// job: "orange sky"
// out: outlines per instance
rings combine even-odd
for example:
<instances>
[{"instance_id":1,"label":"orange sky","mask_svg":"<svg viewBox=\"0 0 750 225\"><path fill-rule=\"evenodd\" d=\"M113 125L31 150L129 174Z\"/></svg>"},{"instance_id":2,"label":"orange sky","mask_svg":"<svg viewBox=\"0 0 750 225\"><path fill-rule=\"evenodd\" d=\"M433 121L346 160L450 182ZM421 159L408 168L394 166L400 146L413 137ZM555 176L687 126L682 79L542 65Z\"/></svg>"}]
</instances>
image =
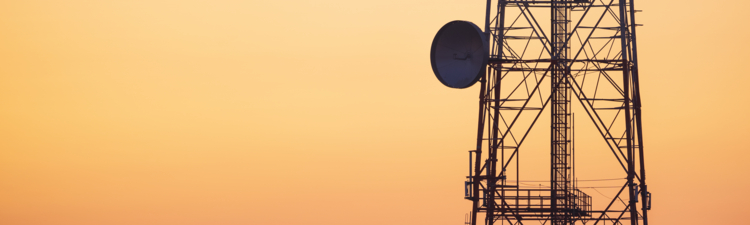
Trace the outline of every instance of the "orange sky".
<instances>
[{"instance_id":1,"label":"orange sky","mask_svg":"<svg viewBox=\"0 0 750 225\"><path fill-rule=\"evenodd\" d=\"M429 48L435 33L445 22L460 19L483 25L484 1L232 1L160 0L138 1L27 1L0 2L0 224L435 224L462 224L471 203L463 199L463 180L467 173L467 151L474 145L478 86L461 90L444 87L433 75L429 62ZM750 133L750 78L745 68L750 58L748 1L733 0L711 5L701 1L640 1L635 2L643 12L638 15L639 54L649 188L653 195L652 224L740 224L745 222L746 204L750 199L750 148L746 141Z\"/></svg>"}]
</instances>

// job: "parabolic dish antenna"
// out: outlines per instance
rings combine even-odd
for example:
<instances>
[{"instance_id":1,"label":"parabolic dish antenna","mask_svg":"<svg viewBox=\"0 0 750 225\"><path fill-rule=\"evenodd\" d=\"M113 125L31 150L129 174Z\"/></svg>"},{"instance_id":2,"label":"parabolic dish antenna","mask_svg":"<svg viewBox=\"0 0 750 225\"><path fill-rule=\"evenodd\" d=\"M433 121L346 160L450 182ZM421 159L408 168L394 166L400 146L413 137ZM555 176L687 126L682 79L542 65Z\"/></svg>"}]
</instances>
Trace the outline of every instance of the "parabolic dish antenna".
<instances>
[{"instance_id":1,"label":"parabolic dish antenna","mask_svg":"<svg viewBox=\"0 0 750 225\"><path fill-rule=\"evenodd\" d=\"M484 72L489 58L488 49L488 42L485 35L480 28L471 22L456 20L445 24L437 33L432 43L430 56L433 71L440 82L449 87L454 88L466 88L471 86L476 83Z\"/></svg>"}]
</instances>

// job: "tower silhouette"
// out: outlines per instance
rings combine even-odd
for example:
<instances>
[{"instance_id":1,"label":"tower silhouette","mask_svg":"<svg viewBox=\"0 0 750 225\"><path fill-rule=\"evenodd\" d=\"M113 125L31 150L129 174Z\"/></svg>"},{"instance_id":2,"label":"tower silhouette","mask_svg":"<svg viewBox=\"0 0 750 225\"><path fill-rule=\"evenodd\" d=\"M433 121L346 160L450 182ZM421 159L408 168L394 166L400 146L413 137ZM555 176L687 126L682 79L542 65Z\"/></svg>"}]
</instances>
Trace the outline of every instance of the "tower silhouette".
<instances>
[{"instance_id":1,"label":"tower silhouette","mask_svg":"<svg viewBox=\"0 0 750 225\"><path fill-rule=\"evenodd\" d=\"M469 223L474 225L478 223L491 224L499 223L520 224L537 221L543 224L648 224L647 213L651 206L646 181L636 38L635 7L632 0L487 0L484 34L486 62L474 81L480 83L480 96L476 148L470 151L470 170L466 183L465 198L473 201ZM595 186L581 187L576 181L573 115L574 108L587 117L598 131L598 135L577 138L603 141L607 146L594 151L608 151L612 158L607 159L617 170L602 179L586 180L595 181L607 180L616 183L609 195L602 194ZM449 87L464 88L473 84L452 85L448 68L462 70L458 64L469 66L477 62L476 44L451 44L451 42L476 42L477 38L459 38L445 34L449 27L464 21L455 21L445 25L433 42L433 69L440 80ZM519 158L522 152L531 150L521 148L532 128L546 122L542 117L546 112L549 117L549 180L536 186L523 182ZM592 197L583 191L585 187L598 193L599 205L595 205ZM441 50L457 52L450 57L440 57ZM471 80L476 72L470 72L467 77L461 81ZM456 50L458 45L465 46L470 50Z\"/></svg>"}]
</instances>

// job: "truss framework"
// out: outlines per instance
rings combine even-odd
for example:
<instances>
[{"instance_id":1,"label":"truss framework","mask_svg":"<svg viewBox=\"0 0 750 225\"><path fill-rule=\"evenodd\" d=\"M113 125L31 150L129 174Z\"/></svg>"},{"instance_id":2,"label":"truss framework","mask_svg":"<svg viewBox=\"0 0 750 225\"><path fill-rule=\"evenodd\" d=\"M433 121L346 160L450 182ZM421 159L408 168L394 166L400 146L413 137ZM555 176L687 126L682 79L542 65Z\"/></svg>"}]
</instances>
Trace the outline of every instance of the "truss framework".
<instances>
[{"instance_id":1,"label":"truss framework","mask_svg":"<svg viewBox=\"0 0 750 225\"><path fill-rule=\"evenodd\" d=\"M521 224L533 222L556 224L648 224L647 213L650 208L650 194L647 190L643 149L636 41L635 7L632 0L555 0L545 1L523 0L488 0L485 29L490 41L490 59L487 72L480 80L481 85L476 149L470 152L470 164L472 168L466 182L466 198L473 201L470 223L474 225L478 222L491 225L497 223ZM580 190L575 181L575 162L572 140L572 103L580 104L587 117L593 122L599 133L598 139L603 140L621 169L617 176L623 181L607 204L595 210L592 197ZM520 148L545 110L550 113L550 178L548 186L536 188L523 187L519 169Z\"/></svg>"}]
</instances>

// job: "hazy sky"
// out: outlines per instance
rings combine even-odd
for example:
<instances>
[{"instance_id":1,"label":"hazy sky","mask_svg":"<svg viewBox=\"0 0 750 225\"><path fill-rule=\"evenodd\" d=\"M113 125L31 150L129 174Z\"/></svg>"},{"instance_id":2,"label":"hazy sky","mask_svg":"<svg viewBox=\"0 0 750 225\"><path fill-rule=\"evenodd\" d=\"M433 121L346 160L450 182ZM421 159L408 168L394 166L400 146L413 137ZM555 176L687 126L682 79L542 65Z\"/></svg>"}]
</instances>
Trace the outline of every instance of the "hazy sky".
<instances>
[{"instance_id":1,"label":"hazy sky","mask_svg":"<svg viewBox=\"0 0 750 225\"><path fill-rule=\"evenodd\" d=\"M360 1L327 0L313 1L163 1L40 1L29 0L0 2L0 224L389 224L463 224L464 214L471 210L470 202L463 199L463 181L466 174L467 151L474 146L478 87L459 90L444 87L433 75L429 62L429 48L435 33L446 22L458 19L472 21L483 27L485 1L440 0ZM649 190L653 193L653 209L649 213L651 224L744 224L750 186L750 117L750 77L747 71L750 48L750 2L737 0L708 3L704 1L639 1L635 4L644 12L637 14L639 53Z\"/></svg>"}]
</instances>

